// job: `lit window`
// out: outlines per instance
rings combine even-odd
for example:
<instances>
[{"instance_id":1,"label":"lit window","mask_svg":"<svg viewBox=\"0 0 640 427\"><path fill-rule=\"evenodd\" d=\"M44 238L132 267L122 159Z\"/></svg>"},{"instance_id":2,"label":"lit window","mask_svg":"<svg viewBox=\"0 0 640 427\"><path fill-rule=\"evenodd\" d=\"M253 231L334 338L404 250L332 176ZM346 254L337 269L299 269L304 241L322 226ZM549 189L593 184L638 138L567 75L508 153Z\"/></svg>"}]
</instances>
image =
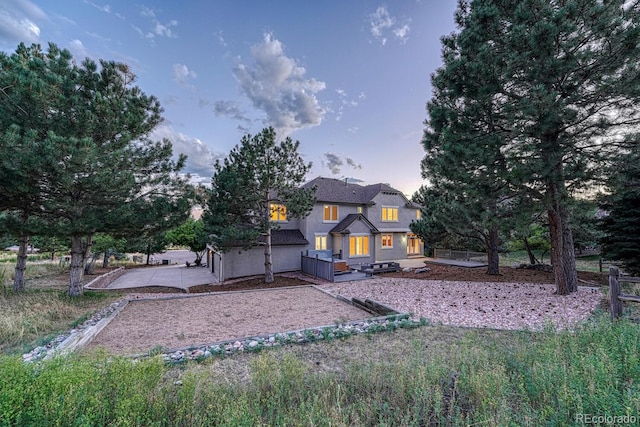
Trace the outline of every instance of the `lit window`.
<instances>
[{"instance_id":1,"label":"lit window","mask_svg":"<svg viewBox=\"0 0 640 427\"><path fill-rule=\"evenodd\" d=\"M398 221L398 208L396 207L382 207L382 221Z\"/></svg>"},{"instance_id":2,"label":"lit window","mask_svg":"<svg viewBox=\"0 0 640 427\"><path fill-rule=\"evenodd\" d=\"M324 205L324 222L337 222L338 220L338 206L336 205Z\"/></svg>"},{"instance_id":3,"label":"lit window","mask_svg":"<svg viewBox=\"0 0 640 427\"><path fill-rule=\"evenodd\" d=\"M350 256L369 256L369 236L364 235L362 236L350 236Z\"/></svg>"},{"instance_id":4,"label":"lit window","mask_svg":"<svg viewBox=\"0 0 640 427\"><path fill-rule=\"evenodd\" d=\"M363 210L364 209L360 206L357 207L357 212L358 214L362 214Z\"/></svg>"},{"instance_id":5,"label":"lit window","mask_svg":"<svg viewBox=\"0 0 640 427\"><path fill-rule=\"evenodd\" d=\"M315 235L315 249L318 250L326 250L327 248L327 237L326 233L321 235Z\"/></svg>"},{"instance_id":6,"label":"lit window","mask_svg":"<svg viewBox=\"0 0 640 427\"><path fill-rule=\"evenodd\" d=\"M421 212L422 211L418 210L416 212L416 219L419 220L421 219Z\"/></svg>"},{"instance_id":7,"label":"lit window","mask_svg":"<svg viewBox=\"0 0 640 427\"><path fill-rule=\"evenodd\" d=\"M287 221L286 212L286 206L281 204L271 204L270 209L270 217L271 221Z\"/></svg>"},{"instance_id":8,"label":"lit window","mask_svg":"<svg viewBox=\"0 0 640 427\"><path fill-rule=\"evenodd\" d=\"M382 248L393 248L393 235L391 234L382 234Z\"/></svg>"}]
</instances>

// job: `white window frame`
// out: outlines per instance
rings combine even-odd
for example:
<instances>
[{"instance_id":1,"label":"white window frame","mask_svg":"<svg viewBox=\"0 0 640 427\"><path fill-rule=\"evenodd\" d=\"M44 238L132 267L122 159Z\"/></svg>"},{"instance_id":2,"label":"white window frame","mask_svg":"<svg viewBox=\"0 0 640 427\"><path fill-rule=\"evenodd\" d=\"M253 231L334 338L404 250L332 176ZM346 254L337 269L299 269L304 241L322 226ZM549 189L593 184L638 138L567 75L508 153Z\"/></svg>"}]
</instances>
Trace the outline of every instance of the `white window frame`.
<instances>
[{"instance_id":1,"label":"white window frame","mask_svg":"<svg viewBox=\"0 0 640 427\"><path fill-rule=\"evenodd\" d=\"M388 206L382 205L381 210L381 221L384 222L399 222L399 207L397 206ZM395 219L385 219L385 216L389 217L388 216L388 211L385 210L391 210L390 212L395 212ZM385 215L385 212L387 212L387 215Z\"/></svg>"},{"instance_id":2,"label":"white window frame","mask_svg":"<svg viewBox=\"0 0 640 427\"><path fill-rule=\"evenodd\" d=\"M349 237L349 258L362 258L370 256L370 248L371 234L351 234ZM351 241L352 237L357 243L358 239L362 239L360 247L362 249L361 253L356 252L352 254L351 251ZM365 236L367 239L367 244L365 248L364 244L364 240ZM367 249L365 254L364 249ZM356 243L356 248L358 247Z\"/></svg>"},{"instance_id":3,"label":"white window frame","mask_svg":"<svg viewBox=\"0 0 640 427\"><path fill-rule=\"evenodd\" d=\"M393 249L394 246L393 243L394 238L392 233L385 233L381 234L381 249ZM389 236L390 240L390 245L385 245L385 236Z\"/></svg>"},{"instance_id":4,"label":"white window frame","mask_svg":"<svg viewBox=\"0 0 640 427\"><path fill-rule=\"evenodd\" d=\"M334 204L332 205L328 204L324 204L326 205L323 205L323 223L336 223L340 221L338 221L339 215L339 206ZM329 218L331 219L326 219L325 216L325 211L327 207L330 209ZM332 217L333 207L335 207L335 212L336 214L335 219L331 218Z\"/></svg>"},{"instance_id":5,"label":"white window frame","mask_svg":"<svg viewBox=\"0 0 640 427\"><path fill-rule=\"evenodd\" d=\"M326 250L327 248L327 240L328 234L326 233L315 233L315 250ZM320 246L325 246L323 247L319 247L318 243L320 242L325 244L323 245L321 244Z\"/></svg>"}]
</instances>

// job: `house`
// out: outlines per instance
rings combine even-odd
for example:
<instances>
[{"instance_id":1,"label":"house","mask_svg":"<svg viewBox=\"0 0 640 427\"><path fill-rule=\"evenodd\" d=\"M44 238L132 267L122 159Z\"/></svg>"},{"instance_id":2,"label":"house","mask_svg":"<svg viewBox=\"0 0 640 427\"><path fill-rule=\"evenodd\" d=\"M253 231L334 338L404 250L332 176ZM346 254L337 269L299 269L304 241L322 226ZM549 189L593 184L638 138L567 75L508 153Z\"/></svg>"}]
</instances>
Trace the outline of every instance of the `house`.
<instances>
[{"instance_id":1,"label":"house","mask_svg":"<svg viewBox=\"0 0 640 427\"><path fill-rule=\"evenodd\" d=\"M296 271L301 269L301 253L308 250L329 251L353 267L374 262L396 260L423 255L424 243L408 228L411 222L420 218L420 206L407 199L402 192L382 183L364 186L332 178L317 177L303 186L309 188L316 187L316 202L310 214L303 219L287 218L285 206L273 206L272 219L280 228L272 232L272 252L274 272ZM264 273L264 256L262 246L246 251L234 250L224 253L209 250L209 266L221 281L236 277L260 274Z\"/></svg>"}]
</instances>

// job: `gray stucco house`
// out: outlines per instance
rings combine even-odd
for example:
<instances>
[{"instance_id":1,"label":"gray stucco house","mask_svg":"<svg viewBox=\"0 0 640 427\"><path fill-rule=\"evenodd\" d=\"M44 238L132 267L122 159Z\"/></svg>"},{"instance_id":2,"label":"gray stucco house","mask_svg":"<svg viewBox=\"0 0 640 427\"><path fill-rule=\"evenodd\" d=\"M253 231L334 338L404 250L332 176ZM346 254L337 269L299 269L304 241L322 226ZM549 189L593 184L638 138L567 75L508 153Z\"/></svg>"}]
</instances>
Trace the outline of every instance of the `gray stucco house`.
<instances>
[{"instance_id":1,"label":"gray stucco house","mask_svg":"<svg viewBox=\"0 0 640 427\"><path fill-rule=\"evenodd\" d=\"M396 260L423 255L425 244L408 228L411 222L420 218L420 206L407 199L402 192L382 183L364 186L331 178L317 177L303 186L310 188L316 186L316 202L310 214L302 219L286 218L286 208L274 209L271 219L281 227L272 232L272 252L274 272L296 271L301 269L301 253L308 250L329 251L339 256L350 266L375 262ZM262 246L245 251L235 250L223 253L209 249L208 264L220 281L264 273L264 258Z\"/></svg>"}]
</instances>

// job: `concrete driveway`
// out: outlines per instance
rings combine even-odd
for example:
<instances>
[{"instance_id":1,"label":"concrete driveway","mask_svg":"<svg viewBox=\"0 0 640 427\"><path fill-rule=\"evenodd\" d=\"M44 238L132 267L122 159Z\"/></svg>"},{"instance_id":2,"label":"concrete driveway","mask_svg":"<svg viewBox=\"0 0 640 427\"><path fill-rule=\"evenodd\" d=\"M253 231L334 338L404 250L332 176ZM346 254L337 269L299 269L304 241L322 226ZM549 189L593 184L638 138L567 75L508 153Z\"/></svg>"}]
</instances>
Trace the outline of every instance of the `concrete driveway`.
<instances>
[{"instance_id":1,"label":"concrete driveway","mask_svg":"<svg viewBox=\"0 0 640 427\"><path fill-rule=\"evenodd\" d=\"M128 270L109 285L107 289L130 289L140 287L155 286L170 287L186 289L192 286L205 284L216 283L216 277L211 273L207 267L186 267L185 261L193 262L196 256L192 252L180 250L181 251L167 251L166 253L153 255L155 259L160 261L165 259L172 263L168 266L145 267Z\"/></svg>"}]
</instances>

